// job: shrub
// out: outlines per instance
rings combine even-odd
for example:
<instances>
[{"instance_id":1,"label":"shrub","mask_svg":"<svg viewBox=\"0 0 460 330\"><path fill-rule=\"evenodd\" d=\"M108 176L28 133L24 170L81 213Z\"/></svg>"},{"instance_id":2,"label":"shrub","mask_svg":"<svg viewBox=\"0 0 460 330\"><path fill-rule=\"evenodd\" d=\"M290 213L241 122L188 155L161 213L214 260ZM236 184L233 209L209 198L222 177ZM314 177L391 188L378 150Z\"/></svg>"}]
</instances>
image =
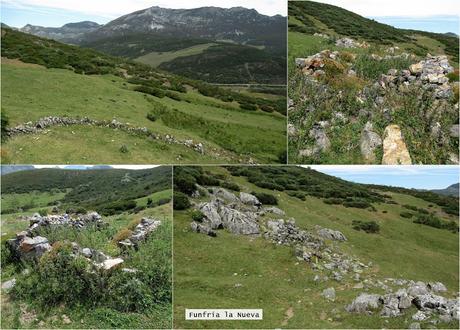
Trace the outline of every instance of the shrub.
<instances>
[{"instance_id":1,"label":"shrub","mask_svg":"<svg viewBox=\"0 0 460 330\"><path fill-rule=\"evenodd\" d=\"M41 215L39 216L47 216L48 214L48 213L47 209L41 209L37 212Z\"/></svg>"},{"instance_id":2,"label":"shrub","mask_svg":"<svg viewBox=\"0 0 460 330\"><path fill-rule=\"evenodd\" d=\"M191 205L187 195L181 192L177 191L175 191L173 197L173 206L174 210L184 210L190 207Z\"/></svg>"},{"instance_id":3,"label":"shrub","mask_svg":"<svg viewBox=\"0 0 460 330\"><path fill-rule=\"evenodd\" d=\"M249 103L241 103L240 106L241 109L253 111L257 110L257 105Z\"/></svg>"},{"instance_id":4,"label":"shrub","mask_svg":"<svg viewBox=\"0 0 460 330\"><path fill-rule=\"evenodd\" d=\"M133 200L122 200L118 201L112 202L99 207L99 212L103 215L107 216L112 215L119 213L121 213L128 210L133 209L137 206L136 202Z\"/></svg>"},{"instance_id":5,"label":"shrub","mask_svg":"<svg viewBox=\"0 0 460 330\"><path fill-rule=\"evenodd\" d=\"M232 182L227 181L223 181L219 184L224 188L226 188L235 191L240 191L240 187L236 184Z\"/></svg>"},{"instance_id":6,"label":"shrub","mask_svg":"<svg viewBox=\"0 0 460 330\"><path fill-rule=\"evenodd\" d=\"M124 240L128 238L132 235L133 232L129 229L128 228L124 228L122 229L114 235L113 240L114 242L118 242Z\"/></svg>"},{"instance_id":7,"label":"shrub","mask_svg":"<svg viewBox=\"0 0 460 330\"><path fill-rule=\"evenodd\" d=\"M372 206L369 202L365 201L351 200L353 201L346 201L342 204L346 207L359 208L367 208Z\"/></svg>"},{"instance_id":8,"label":"shrub","mask_svg":"<svg viewBox=\"0 0 460 330\"><path fill-rule=\"evenodd\" d=\"M257 198L262 204L269 205L277 205L278 203L276 196L270 194L259 192L251 192L251 194L252 194L257 197Z\"/></svg>"},{"instance_id":9,"label":"shrub","mask_svg":"<svg viewBox=\"0 0 460 330\"><path fill-rule=\"evenodd\" d=\"M152 205L153 201L152 198L149 197L147 200L147 204L148 206Z\"/></svg>"},{"instance_id":10,"label":"shrub","mask_svg":"<svg viewBox=\"0 0 460 330\"><path fill-rule=\"evenodd\" d=\"M443 228L443 222L437 217L433 215L429 214L419 214L413 222L416 223L425 225L430 226L436 228Z\"/></svg>"},{"instance_id":11,"label":"shrub","mask_svg":"<svg viewBox=\"0 0 460 330\"><path fill-rule=\"evenodd\" d=\"M329 199L325 199L323 202L327 204L334 204L336 205L341 204L343 203L343 199L337 198L327 198Z\"/></svg>"},{"instance_id":12,"label":"shrub","mask_svg":"<svg viewBox=\"0 0 460 330\"><path fill-rule=\"evenodd\" d=\"M174 177L174 183L175 189L176 189L181 192L189 195L193 193L196 189L196 179L191 175L187 173L183 172L179 172Z\"/></svg>"},{"instance_id":13,"label":"shrub","mask_svg":"<svg viewBox=\"0 0 460 330\"><path fill-rule=\"evenodd\" d=\"M405 204L401 206L405 207L404 208L414 211L417 211L417 207L411 205Z\"/></svg>"},{"instance_id":14,"label":"shrub","mask_svg":"<svg viewBox=\"0 0 460 330\"><path fill-rule=\"evenodd\" d=\"M400 215L401 217L406 218L411 218L415 215L413 213L409 212L401 212Z\"/></svg>"},{"instance_id":15,"label":"shrub","mask_svg":"<svg viewBox=\"0 0 460 330\"><path fill-rule=\"evenodd\" d=\"M353 229L358 230L358 231L361 230L365 231L367 233L378 233L380 230L380 226L374 221L364 221L354 220L353 219L352 224Z\"/></svg>"},{"instance_id":16,"label":"shrub","mask_svg":"<svg viewBox=\"0 0 460 330\"><path fill-rule=\"evenodd\" d=\"M119 149L121 153L128 153L128 151L129 151L127 146L123 144L120 148L121 149Z\"/></svg>"},{"instance_id":17,"label":"shrub","mask_svg":"<svg viewBox=\"0 0 460 330\"><path fill-rule=\"evenodd\" d=\"M205 216L204 215L201 211L197 210L193 210L191 213L191 217L193 220L198 222L202 222Z\"/></svg>"},{"instance_id":18,"label":"shrub","mask_svg":"<svg viewBox=\"0 0 460 330\"><path fill-rule=\"evenodd\" d=\"M1 112L1 138L2 140L6 140L7 138L7 130L9 126L9 119L7 115L6 114L4 109L2 109Z\"/></svg>"},{"instance_id":19,"label":"shrub","mask_svg":"<svg viewBox=\"0 0 460 330\"><path fill-rule=\"evenodd\" d=\"M151 87L142 85L140 86L136 86L134 89L135 91L140 92L154 96L158 97L159 98L163 98L165 95L164 91L158 88Z\"/></svg>"},{"instance_id":20,"label":"shrub","mask_svg":"<svg viewBox=\"0 0 460 330\"><path fill-rule=\"evenodd\" d=\"M147 117L147 119L153 122L155 122L157 119L156 115L152 112L149 112L146 117Z\"/></svg>"},{"instance_id":21,"label":"shrub","mask_svg":"<svg viewBox=\"0 0 460 330\"><path fill-rule=\"evenodd\" d=\"M306 200L306 196L305 193L304 193L300 191L286 191L286 193L290 196L295 197L299 199L304 201Z\"/></svg>"}]
</instances>

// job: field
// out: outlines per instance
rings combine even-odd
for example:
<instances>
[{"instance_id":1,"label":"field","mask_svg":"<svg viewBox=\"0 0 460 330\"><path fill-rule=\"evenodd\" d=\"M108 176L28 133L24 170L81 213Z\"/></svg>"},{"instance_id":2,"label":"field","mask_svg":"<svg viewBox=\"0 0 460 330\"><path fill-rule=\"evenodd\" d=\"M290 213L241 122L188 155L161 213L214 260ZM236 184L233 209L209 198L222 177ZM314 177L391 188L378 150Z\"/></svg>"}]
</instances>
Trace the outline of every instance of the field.
<instances>
[{"instance_id":1,"label":"field","mask_svg":"<svg viewBox=\"0 0 460 330\"><path fill-rule=\"evenodd\" d=\"M33 122L48 116L79 118L87 117L92 120L121 123L130 129L147 129L148 135L102 125L51 126L32 134L18 134L2 141L2 154L5 163L138 163L264 163L281 162L285 157L286 108L284 96L249 95L228 91L200 82L168 74L139 63L127 62L88 50L51 41L35 42L38 38L16 32L8 31L2 47L5 58L2 64L2 114L8 119L2 130L2 137L6 129ZM151 115L160 103L166 110L156 116Z\"/></svg>"},{"instance_id":2,"label":"field","mask_svg":"<svg viewBox=\"0 0 460 330\"><path fill-rule=\"evenodd\" d=\"M30 224L26 217L34 213L51 214L57 205L61 215L66 209L86 207L88 211L95 210L86 203L104 200L108 195L105 190L115 182L119 184L119 171L106 176L100 190L92 190L83 194L88 200L76 198L88 183L76 184L69 180L61 181L63 177L56 170L45 172L34 170L34 179L23 182L16 180L17 189L26 189L30 185L41 189L18 193L2 192L2 237L2 283L15 277L17 283L11 291L2 290L1 328L12 328L171 328L171 287L172 189L162 189L160 184L155 183L160 190L152 193L147 189L135 201L136 209L121 211L103 217L103 221L108 224L106 228L87 227L80 229L61 227L41 229L40 235L45 236L53 246L53 250L41 257L37 263L13 260L5 245L7 239L14 238L17 233L28 228ZM97 279L78 269L78 264L66 263L65 259L53 262L70 242L74 242L82 246L100 251L111 257L121 256L125 260L123 267L137 269L137 275L130 274L130 280L125 279L121 270L113 270L109 273L98 273L101 277ZM160 227L143 242L136 251L122 251L116 242L129 228L133 229L144 216L162 221ZM124 184L124 192L129 195L148 182L133 182ZM93 290L94 280L98 281L99 289ZM20 209L8 213L6 207ZM26 172L16 172L15 178ZM107 291L107 286L112 286L111 293ZM78 171L68 175L79 176ZM85 182L81 177L74 180ZM113 205L106 201L104 205Z\"/></svg>"},{"instance_id":3,"label":"field","mask_svg":"<svg viewBox=\"0 0 460 330\"><path fill-rule=\"evenodd\" d=\"M176 58L186 56L196 55L201 53L207 49L216 44L212 43L202 44L196 45L189 47L183 49L170 51L160 52L151 52L145 55L138 57L136 60L142 63L150 65L154 67L158 67L161 63L170 61Z\"/></svg>"},{"instance_id":4,"label":"field","mask_svg":"<svg viewBox=\"0 0 460 330\"><path fill-rule=\"evenodd\" d=\"M412 321L411 316L416 310L413 306L402 317L382 318L376 312L373 316L349 314L344 309L361 291L353 288L356 282L337 282L331 279L319 282L314 281L315 272L303 261L297 261L290 247L274 244L260 237L248 237L232 234L224 230L219 230L216 238L190 231L191 214L189 210L183 211L174 210L174 327L179 328L406 328ZM327 204L321 199L309 196L303 201L282 192L261 188L248 182L245 178L232 176L223 168L205 168L212 175L225 175L227 182L235 183L245 192L262 192L275 195L278 200L278 207L286 212L286 218L294 217L299 228L310 230L316 225L341 231L347 238L347 242L338 243L341 249L367 263L372 262L369 275L375 280L389 277L428 281L441 281L448 287L450 297L454 297L458 289L458 234L417 224L399 215L406 209L401 206L407 204L437 212L444 219L453 219L457 217L447 215L437 206L420 199L403 194L387 192L397 204L372 203L376 211ZM264 313L263 321L184 321L185 308L262 308ZM370 234L352 229L351 222L358 219L376 221L380 227L379 234ZM329 303L321 294L322 290L331 286L336 288L336 300ZM442 324L442 328L455 328L459 325L454 323Z\"/></svg>"}]
</instances>

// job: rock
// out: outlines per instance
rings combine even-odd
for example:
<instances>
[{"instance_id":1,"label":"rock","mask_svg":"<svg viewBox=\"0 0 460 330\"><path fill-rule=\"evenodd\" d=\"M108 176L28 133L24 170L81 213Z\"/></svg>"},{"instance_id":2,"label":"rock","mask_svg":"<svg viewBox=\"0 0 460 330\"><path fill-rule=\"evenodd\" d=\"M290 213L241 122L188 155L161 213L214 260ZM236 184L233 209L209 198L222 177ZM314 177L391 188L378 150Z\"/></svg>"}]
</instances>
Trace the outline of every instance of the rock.
<instances>
[{"instance_id":1,"label":"rock","mask_svg":"<svg viewBox=\"0 0 460 330\"><path fill-rule=\"evenodd\" d=\"M105 270L111 270L121 265L124 261L123 259L119 258L111 258L104 261L100 264L100 267Z\"/></svg>"},{"instance_id":2,"label":"rock","mask_svg":"<svg viewBox=\"0 0 460 330\"><path fill-rule=\"evenodd\" d=\"M334 290L333 286L322 291L322 296L328 300L333 301L335 301L336 294L335 293L335 288Z\"/></svg>"},{"instance_id":3,"label":"rock","mask_svg":"<svg viewBox=\"0 0 460 330\"><path fill-rule=\"evenodd\" d=\"M414 322L410 324L408 328L409 329L421 329L420 324L421 323L415 322Z\"/></svg>"},{"instance_id":4,"label":"rock","mask_svg":"<svg viewBox=\"0 0 460 330\"><path fill-rule=\"evenodd\" d=\"M238 198L234 194L227 190L223 188L213 188L213 195L217 197L221 198L225 201L232 202L237 202L238 200Z\"/></svg>"},{"instance_id":5,"label":"rock","mask_svg":"<svg viewBox=\"0 0 460 330\"><path fill-rule=\"evenodd\" d=\"M219 229L223 228L223 225L221 217L218 212L219 208L219 207L216 201L212 201L206 203L200 204L199 209L205 216L208 221L210 224L211 229Z\"/></svg>"},{"instance_id":6,"label":"rock","mask_svg":"<svg viewBox=\"0 0 460 330\"><path fill-rule=\"evenodd\" d=\"M386 127L384 134L383 149L383 155L382 164L387 165L411 165L412 163L411 158L407 149L405 142L404 142L400 128L398 125L390 125Z\"/></svg>"},{"instance_id":7,"label":"rock","mask_svg":"<svg viewBox=\"0 0 460 330\"><path fill-rule=\"evenodd\" d=\"M427 315L421 311L417 311L413 316L412 314L412 319L418 321L422 321L426 319L427 317Z\"/></svg>"},{"instance_id":8,"label":"rock","mask_svg":"<svg viewBox=\"0 0 460 330\"><path fill-rule=\"evenodd\" d=\"M260 231L259 226L256 220L258 216L254 213L248 212L243 212L224 206L220 207L220 214L224 227L234 234L239 234L248 235L259 234Z\"/></svg>"},{"instance_id":9,"label":"rock","mask_svg":"<svg viewBox=\"0 0 460 330\"><path fill-rule=\"evenodd\" d=\"M68 316L64 314L62 316L62 320L63 324L67 324L66 325L73 323L72 322Z\"/></svg>"},{"instance_id":10,"label":"rock","mask_svg":"<svg viewBox=\"0 0 460 330\"><path fill-rule=\"evenodd\" d=\"M355 284L353 287L353 289L362 289L364 288L364 284L362 282Z\"/></svg>"},{"instance_id":11,"label":"rock","mask_svg":"<svg viewBox=\"0 0 460 330\"><path fill-rule=\"evenodd\" d=\"M447 290L447 289L443 283L439 282L429 282L427 286L431 291L436 292L446 292Z\"/></svg>"},{"instance_id":12,"label":"rock","mask_svg":"<svg viewBox=\"0 0 460 330\"><path fill-rule=\"evenodd\" d=\"M248 205L260 206L261 204L259 200L253 195L248 193L242 192L240 192L240 197L239 197L241 202Z\"/></svg>"},{"instance_id":13,"label":"rock","mask_svg":"<svg viewBox=\"0 0 460 330\"><path fill-rule=\"evenodd\" d=\"M191 225L192 232L193 231L198 233L202 233L212 237L216 237L217 235L210 227L196 222L192 222Z\"/></svg>"},{"instance_id":14,"label":"rock","mask_svg":"<svg viewBox=\"0 0 460 330\"><path fill-rule=\"evenodd\" d=\"M352 313L364 313L377 309L381 306L381 303L380 296L376 294L373 294L361 293L351 304L345 307L346 311Z\"/></svg>"},{"instance_id":15,"label":"rock","mask_svg":"<svg viewBox=\"0 0 460 330\"><path fill-rule=\"evenodd\" d=\"M271 207L264 208L264 211L278 215L283 216L285 215L285 212L282 210L276 207L273 206Z\"/></svg>"},{"instance_id":16,"label":"rock","mask_svg":"<svg viewBox=\"0 0 460 330\"><path fill-rule=\"evenodd\" d=\"M2 290L8 291L12 289L16 284L16 280L14 277L13 279L3 282L1 285Z\"/></svg>"},{"instance_id":17,"label":"rock","mask_svg":"<svg viewBox=\"0 0 460 330\"><path fill-rule=\"evenodd\" d=\"M84 257L89 258L91 258L92 254L91 249L87 248L83 248L81 251L81 253Z\"/></svg>"},{"instance_id":18,"label":"rock","mask_svg":"<svg viewBox=\"0 0 460 330\"><path fill-rule=\"evenodd\" d=\"M327 239L341 241L345 241L347 240L345 236L339 231L335 231L331 229L325 228L324 228L317 226L316 229L319 236L324 238Z\"/></svg>"},{"instance_id":19,"label":"rock","mask_svg":"<svg viewBox=\"0 0 460 330\"><path fill-rule=\"evenodd\" d=\"M441 309L439 308L445 309L447 304L447 300L444 297L432 294L423 294L425 295L420 295L416 296L413 300L413 302L416 306L419 309L424 310Z\"/></svg>"},{"instance_id":20,"label":"rock","mask_svg":"<svg viewBox=\"0 0 460 330\"><path fill-rule=\"evenodd\" d=\"M316 154L327 151L330 148L331 144L329 139L327 136L325 129L319 124L313 127L309 132L309 137L313 139L315 141L315 145L313 149L313 154Z\"/></svg>"},{"instance_id":21,"label":"rock","mask_svg":"<svg viewBox=\"0 0 460 330\"><path fill-rule=\"evenodd\" d=\"M452 125L449 130L450 136L455 138L459 138L459 124L454 124L456 125Z\"/></svg>"},{"instance_id":22,"label":"rock","mask_svg":"<svg viewBox=\"0 0 460 330\"><path fill-rule=\"evenodd\" d=\"M386 317L395 317L400 315L399 304L399 300L397 296L393 294L387 294L382 297L383 303L383 308L381 312L381 316Z\"/></svg>"},{"instance_id":23,"label":"rock","mask_svg":"<svg viewBox=\"0 0 460 330\"><path fill-rule=\"evenodd\" d=\"M421 295L429 294L429 290L425 283L419 281L409 286L407 291L409 296L415 297Z\"/></svg>"},{"instance_id":24,"label":"rock","mask_svg":"<svg viewBox=\"0 0 460 330\"><path fill-rule=\"evenodd\" d=\"M422 72L423 68L423 63L421 62L418 63L410 65L409 69L412 74L420 74Z\"/></svg>"},{"instance_id":25,"label":"rock","mask_svg":"<svg viewBox=\"0 0 460 330\"><path fill-rule=\"evenodd\" d=\"M355 48L359 45L353 39L344 37L346 38L341 38L336 40L336 46L340 47L349 48Z\"/></svg>"},{"instance_id":26,"label":"rock","mask_svg":"<svg viewBox=\"0 0 460 330\"><path fill-rule=\"evenodd\" d=\"M288 135L292 137L296 137L298 135L298 131L295 127L294 125L289 123L288 126Z\"/></svg>"},{"instance_id":27,"label":"rock","mask_svg":"<svg viewBox=\"0 0 460 330\"><path fill-rule=\"evenodd\" d=\"M382 140L378 134L373 131L373 127L371 122L367 122L361 134L360 145L361 154L367 163L376 163L375 151L378 147L382 145Z\"/></svg>"}]
</instances>

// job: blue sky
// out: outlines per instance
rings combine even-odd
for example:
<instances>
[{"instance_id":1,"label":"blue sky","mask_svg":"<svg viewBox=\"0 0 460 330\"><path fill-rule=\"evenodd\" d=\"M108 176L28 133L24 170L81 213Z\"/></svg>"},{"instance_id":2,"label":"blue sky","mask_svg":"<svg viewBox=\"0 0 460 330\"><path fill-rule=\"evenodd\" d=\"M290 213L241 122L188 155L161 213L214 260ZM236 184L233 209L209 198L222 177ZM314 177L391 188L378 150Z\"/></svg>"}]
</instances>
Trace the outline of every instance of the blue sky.
<instances>
[{"instance_id":1,"label":"blue sky","mask_svg":"<svg viewBox=\"0 0 460 330\"><path fill-rule=\"evenodd\" d=\"M350 181L361 183L378 184L419 189L442 189L452 184L459 182L459 167L454 165L452 166L448 165L432 166L421 165L403 166L393 166L373 165L375 166L359 165L342 166L334 165L312 165L310 167L318 171Z\"/></svg>"},{"instance_id":2,"label":"blue sky","mask_svg":"<svg viewBox=\"0 0 460 330\"><path fill-rule=\"evenodd\" d=\"M389 16L385 17L369 17L381 23L387 24L399 28L419 30L440 33L452 32L458 35L460 31L459 20L459 16L445 15L440 16L420 17L403 17L405 16L397 17L393 17Z\"/></svg>"}]
</instances>

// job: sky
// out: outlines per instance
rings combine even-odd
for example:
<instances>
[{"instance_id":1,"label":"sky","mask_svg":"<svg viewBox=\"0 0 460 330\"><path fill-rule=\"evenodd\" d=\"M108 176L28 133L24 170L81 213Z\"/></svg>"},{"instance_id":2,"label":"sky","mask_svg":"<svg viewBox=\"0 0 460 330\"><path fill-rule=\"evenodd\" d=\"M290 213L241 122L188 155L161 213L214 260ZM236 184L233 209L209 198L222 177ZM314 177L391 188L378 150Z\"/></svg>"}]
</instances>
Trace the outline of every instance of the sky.
<instances>
[{"instance_id":1,"label":"sky","mask_svg":"<svg viewBox=\"0 0 460 330\"><path fill-rule=\"evenodd\" d=\"M460 8L458 0L314 0L318 2L326 3L341 7L365 17L374 19L379 22L391 25L400 28L414 29L440 33L453 32L459 34L459 20Z\"/></svg>"},{"instance_id":2,"label":"sky","mask_svg":"<svg viewBox=\"0 0 460 330\"><path fill-rule=\"evenodd\" d=\"M271 16L278 14L287 16L287 6L285 0L170 0L1 0L2 4L1 13L1 21L6 24L15 27L22 27L27 24L38 25L50 27L59 27L67 23L87 20L94 21L100 24L104 24L114 19L129 13L154 6L158 6L168 8L194 8L208 6L215 6L227 8L241 6L246 8L255 9L260 13Z\"/></svg>"},{"instance_id":3,"label":"sky","mask_svg":"<svg viewBox=\"0 0 460 330\"><path fill-rule=\"evenodd\" d=\"M351 165L347 166L341 165L310 165L311 168L329 175L335 176L350 181L360 183L377 184L418 189L443 189L455 183L459 183L459 167L455 165L443 165L439 166L415 165L408 166L400 165L395 166L375 165Z\"/></svg>"}]
</instances>

